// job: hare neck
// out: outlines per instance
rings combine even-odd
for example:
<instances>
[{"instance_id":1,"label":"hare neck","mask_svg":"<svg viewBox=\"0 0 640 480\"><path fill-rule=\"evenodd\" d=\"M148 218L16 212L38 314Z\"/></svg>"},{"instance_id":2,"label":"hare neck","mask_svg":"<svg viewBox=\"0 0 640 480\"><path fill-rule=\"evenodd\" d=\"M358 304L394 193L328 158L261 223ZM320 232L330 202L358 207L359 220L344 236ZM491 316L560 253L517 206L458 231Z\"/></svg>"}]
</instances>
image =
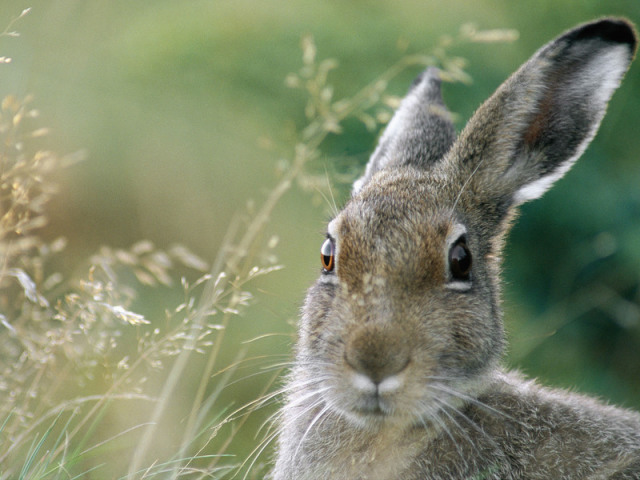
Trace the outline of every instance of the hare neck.
<instances>
[{"instance_id":1,"label":"hare neck","mask_svg":"<svg viewBox=\"0 0 640 480\"><path fill-rule=\"evenodd\" d=\"M296 471L295 479L328 478L335 480L359 479L376 480L387 480L391 478L399 478L402 472L415 460L429 433L422 428L401 426L382 422L375 428L362 428L339 416L331 416L312 424L314 417L313 413L298 425L296 439L287 446L281 444L281 450L285 447L288 452L279 458L287 458L290 464L286 471ZM286 478L277 476L277 466L275 479Z\"/></svg>"}]
</instances>

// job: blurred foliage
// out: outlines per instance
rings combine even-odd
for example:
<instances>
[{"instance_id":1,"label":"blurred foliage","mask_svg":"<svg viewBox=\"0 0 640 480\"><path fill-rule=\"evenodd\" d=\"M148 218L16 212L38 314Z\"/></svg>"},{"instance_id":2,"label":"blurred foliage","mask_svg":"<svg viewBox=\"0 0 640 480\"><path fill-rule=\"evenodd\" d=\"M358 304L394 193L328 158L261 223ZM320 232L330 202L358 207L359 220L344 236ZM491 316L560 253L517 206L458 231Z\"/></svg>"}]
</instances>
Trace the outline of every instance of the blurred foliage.
<instances>
[{"instance_id":1,"label":"blurred foliage","mask_svg":"<svg viewBox=\"0 0 640 480\"><path fill-rule=\"evenodd\" d=\"M327 68L332 98L351 97L404 57L432 51L444 35L455 36L462 25L472 23L483 29L510 28L521 33L517 42L505 44L460 43L449 54L467 61L464 70L473 82L445 84L443 93L461 128L477 106L536 49L566 28L605 14L623 15L640 23L640 4L637 0L525 1L488 0L439 2L411 0L381 1L234 0L76 2L72 0L19 2L0 0L0 25L7 25L26 7L31 13L10 28L21 35L0 37L0 56L13 59L0 65L0 98L33 94L41 116L50 130L46 148L64 152L86 150L86 161L66 169L51 169L59 192L47 200L48 225L40 231L43 244L61 250L60 237L67 239L64 255L51 255L52 269L88 282L86 259L98 251L103 266L112 261L129 261L132 282L168 284L163 259L179 260L178 242L214 264L231 225L246 226L291 164L291 153L310 114L305 91L289 88L297 82L291 73L300 71L300 40L312 34L319 59L336 59ZM574 387L631 407L640 407L640 136L640 67L634 64L616 93L597 137L575 168L542 199L526 205L511 235L505 258L505 315L511 343L508 363L549 384ZM231 365L241 349L253 360L238 365L236 373L242 379L219 393L220 402L232 411L261 395L272 370L262 368L288 358L298 309L306 288L317 274L317 253L331 205L321 194L293 188L281 199L262 235L271 248L263 255L273 255L285 268L254 281L261 298L230 325L220 349L220 365ZM325 191L329 183L338 206L348 196L349 182L360 172L374 146L385 110L367 111L375 123L357 115L340 123L340 132L328 133L316 158L308 165L317 189ZM165 318L165 310L184 301L182 289L140 287L124 304L148 319ZM208 369L205 355L191 357L173 401L176 426L186 423L178 406L199 394L201 373ZM112 425L105 436L120 434L129 420L148 412L145 403L105 413ZM259 442L254 436L259 418L234 435L232 451L242 458ZM390 97L401 96L421 67L415 66L390 79L385 93ZM100 377L86 381L90 388L100 390ZM29 291L16 275L11 287ZM216 381L212 381L205 395L215 394ZM264 257L261 264L274 264L275 259ZM167 450L181 440L168 439Z\"/></svg>"}]
</instances>

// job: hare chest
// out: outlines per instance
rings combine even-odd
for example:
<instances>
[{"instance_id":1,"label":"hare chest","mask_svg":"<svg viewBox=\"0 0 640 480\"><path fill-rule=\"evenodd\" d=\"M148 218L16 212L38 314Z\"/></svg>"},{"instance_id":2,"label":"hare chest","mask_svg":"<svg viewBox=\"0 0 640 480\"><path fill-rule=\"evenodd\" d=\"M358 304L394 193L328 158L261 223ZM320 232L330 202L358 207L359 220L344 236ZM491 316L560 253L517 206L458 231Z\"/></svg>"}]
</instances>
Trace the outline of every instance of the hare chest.
<instances>
[{"instance_id":1,"label":"hare chest","mask_svg":"<svg viewBox=\"0 0 640 480\"><path fill-rule=\"evenodd\" d=\"M334 438L335 443L326 443L326 449L320 449L319 455L313 465L313 472L308 472L311 478L330 478L334 480L388 480L392 478L402 478L402 473L409 469L419 454L421 441L416 436L424 436L426 432L408 432L403 429L382 429L375 434L365 435L356 435L349 439L345 438Z\"/></svg>"}]
</instances>

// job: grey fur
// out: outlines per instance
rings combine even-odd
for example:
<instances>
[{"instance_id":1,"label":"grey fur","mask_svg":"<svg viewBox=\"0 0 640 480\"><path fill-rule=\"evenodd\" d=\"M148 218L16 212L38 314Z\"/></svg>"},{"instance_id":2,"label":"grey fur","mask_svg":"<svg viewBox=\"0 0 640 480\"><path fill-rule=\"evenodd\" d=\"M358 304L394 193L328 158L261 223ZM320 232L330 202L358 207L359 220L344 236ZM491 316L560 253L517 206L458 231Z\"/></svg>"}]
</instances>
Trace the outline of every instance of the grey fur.
<instances>
[{"instance_id":1,"label":"grey fur","mask_svg":"<svg viewBox=\"0 0 640 480\"><path fill-rule=\"evenodd\" d=\"M441 159L455 141L455 130L441 95L440 85L441 81L437 69L429 68L416 78L396 114L387 127L367 166L365 175L354 183L354 193L358 192L363 185L368 182L373 175L381 169L412 164L425 168Z\"/></svg>"},{"instance_id":2,"label":"grey fur","mask_svg":"<svg viewBox=\"0 0 640 480\"><path fill-rule=\"evenodd\" d=\"M295 363L286 386L287 398L280 417L277 460L272 475L273 480L339 479L640 479L640 415L573 393L546 388L500 367L504 338L499 289L500 257L504 236L518 205L541 194L574 163L594 136L610 98L632 60L637 43L632 24L622 19L604 19L575 28L540 49L477 111L457 141L442 100L436 70L429 70L414 84L381 139L363 177L356 182L352 198L327 229L335 243L336 269L324 273L307 294L300 324ZM450 252L465 247L472 253L472 263L469 275L451 267Z\"/></svg>"}]
</instances>

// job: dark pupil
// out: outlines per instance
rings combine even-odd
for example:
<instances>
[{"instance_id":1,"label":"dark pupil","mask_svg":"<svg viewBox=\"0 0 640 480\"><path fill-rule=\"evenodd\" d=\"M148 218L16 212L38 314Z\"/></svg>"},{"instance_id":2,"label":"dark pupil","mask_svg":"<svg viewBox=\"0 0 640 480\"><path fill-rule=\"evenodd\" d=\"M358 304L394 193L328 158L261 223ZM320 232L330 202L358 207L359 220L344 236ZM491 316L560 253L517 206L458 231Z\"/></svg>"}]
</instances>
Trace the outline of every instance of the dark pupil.
<instances>
[{"instance_id":1,"label":"dark pupil","mask_svg":"<svg viewBox=\"0 0 640 480\"><path fill-rule=\"evenodd\" d=\"M331 239L326 239L321 248L321 261L323 269L328 272L332 271L334 267L334 247L333 243Z\"/></svg>"},{"instance_id":2,"label":"dark pupil","mask_svg":"<svg viewBox=\"0 0 640 480\"><path fill-rule=\"evenodd\" d=\"M471 255L468 248L465 243L462 241L453 246L450 253L450 269L454 278L460 280L468 280L471 267Z\"/></svg>"}]
</instances>

